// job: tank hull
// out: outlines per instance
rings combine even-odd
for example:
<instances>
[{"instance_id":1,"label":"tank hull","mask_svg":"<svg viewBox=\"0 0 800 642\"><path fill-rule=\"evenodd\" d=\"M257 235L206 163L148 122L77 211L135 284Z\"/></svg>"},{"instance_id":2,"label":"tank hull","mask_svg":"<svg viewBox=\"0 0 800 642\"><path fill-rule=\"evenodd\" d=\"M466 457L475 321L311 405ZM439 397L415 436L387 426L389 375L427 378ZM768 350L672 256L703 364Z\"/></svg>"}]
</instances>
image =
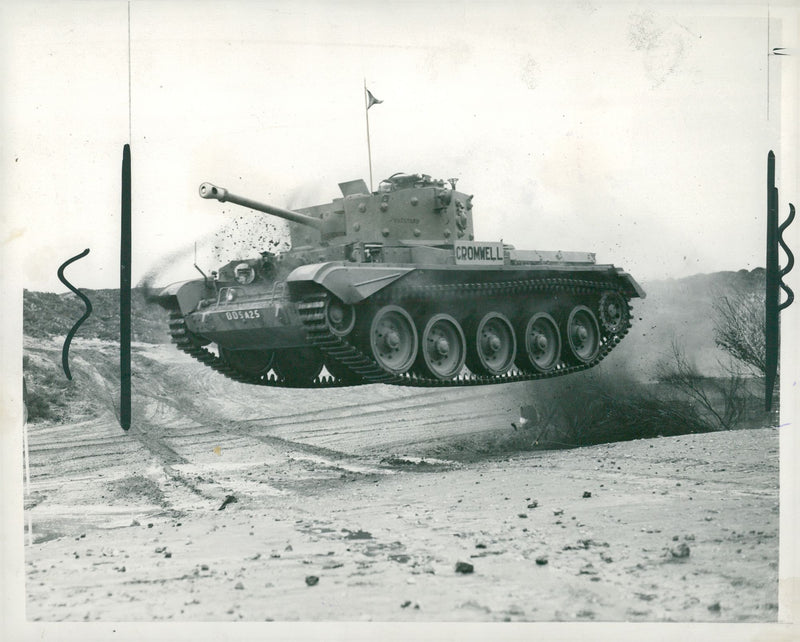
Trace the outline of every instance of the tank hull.
<instances>
[{"instance_id":1,"label":"tank hull","mask_svg":"<svg viewBox=\"0 0 800 642\"><path fill-rule=\"evenodd\" d=\"M247 383L309 387L379 383L403 385L469 385L558 376L595 365L622 339L630 324L629 300L645 294L630 276L611 265L501 265L497 267L445 265L419 266L406 264L356 265L345 262L328 262L298 267L280 281L258 285L220 284L212 292L200 280L166 288L161 303L173 311L173 337L180 348L228 376ZM218 345L216 355L204 347L210 343ZM302 363L304 376L293 376ZM282 367L273 366L275 355ZM251 367L260 359L263 367Z\"/></svg>"}]
</instances>

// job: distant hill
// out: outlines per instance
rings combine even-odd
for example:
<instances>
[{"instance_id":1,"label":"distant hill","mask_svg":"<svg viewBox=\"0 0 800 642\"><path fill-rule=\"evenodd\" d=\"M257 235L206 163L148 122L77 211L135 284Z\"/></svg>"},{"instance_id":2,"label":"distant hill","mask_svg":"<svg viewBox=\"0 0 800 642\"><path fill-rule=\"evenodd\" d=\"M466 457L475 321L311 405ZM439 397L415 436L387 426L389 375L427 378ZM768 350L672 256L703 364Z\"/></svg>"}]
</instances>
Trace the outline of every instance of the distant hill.
<instances>
[{"instance_id":1,"label":"distant hill","mask_svg":"<svg viewBox=\"0 0 800 642\"><path fill-rule=\"evenodd\" d=\"M714 344L712 302L715 296L736 289L764 292L765 270L758 268L749 272L745 270L696 275L685 278L642 282L647 298L633 300L634 323L629 334L610 356L617 364L626 363L637 378L651 377L655 366L669 351L673 338L679 341L704 374L719 374L718 360L726 357ZM84 311L83 303L72 293L59 294L26 291L23 299L24 333L29 337L42 338L65 335ZM94 307L92 315L81 327L77 336L115 341L119 339L119 294L117 289L85 290ZM167 314L160 306L147 301L144 289L134 289L132 293L132 320L133 340L150 343L168 343Z\"/></svg>"},{"instance_id":2,"label":"distant hill","mask_svg":"<svg viewBox=\"0 0 800 642\"><path fill-rule=\"evenodd\" d=\"M61 294L23 290L23 333L29 337L42 338L66 335L85 310L83 302L71 292ZM92 314L81 326L76 336L84 338L96 338L119 342L119 289L82 290L91 301L93 308ZM147 301L145 290L137 288L132 290L132 340L150 343L163 343L169 341L166 311L156 304Z\"/></svg>"},{"instance_id":3,"label":"distant hill","mask_svg":"<svg viewBox=\"0 0 800 642\"><path fill-rule=\"evenodd\" d=\"M625 359L637 376L647 378L653 373L656 365L669 352L673 338L683 346L688 357L693 360L704 375L718 375L721 371L719 360L726 361L727 355L716 347L714 340L714 323L712 303L714 298L722 294L738 290L763 293L765 286L765 269L757 268L751 271L729 271L695 275L679 279L661 280L641 283L648 296L643 300L637 299L632 300L634 322L629 334L617 348L610 358Z\"/></svg>"}]
</instances>

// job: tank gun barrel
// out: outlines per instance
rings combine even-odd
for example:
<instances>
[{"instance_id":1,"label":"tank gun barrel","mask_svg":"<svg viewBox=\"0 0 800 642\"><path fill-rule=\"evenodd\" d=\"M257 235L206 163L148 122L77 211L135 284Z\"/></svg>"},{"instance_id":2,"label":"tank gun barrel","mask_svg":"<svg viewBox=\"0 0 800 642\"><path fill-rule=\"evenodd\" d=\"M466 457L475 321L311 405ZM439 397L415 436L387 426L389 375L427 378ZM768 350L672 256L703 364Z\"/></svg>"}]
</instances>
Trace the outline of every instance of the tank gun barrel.
<instances>
[{"instance_id":1,"label":"tank gun barrel","mask_svg":"<svg viewBox=\"0 0 800 642\"><path fill-rule=\"evenodd\" d=\"M215 199L221 202L229 202L282 218L300 224L313 227L321 232L325 233L329 231L325 221L321 219L257 201L231 193L224 188L219 187L204 181L199 188L199 195L205 199Z\"/></svg>"}]
</instances>

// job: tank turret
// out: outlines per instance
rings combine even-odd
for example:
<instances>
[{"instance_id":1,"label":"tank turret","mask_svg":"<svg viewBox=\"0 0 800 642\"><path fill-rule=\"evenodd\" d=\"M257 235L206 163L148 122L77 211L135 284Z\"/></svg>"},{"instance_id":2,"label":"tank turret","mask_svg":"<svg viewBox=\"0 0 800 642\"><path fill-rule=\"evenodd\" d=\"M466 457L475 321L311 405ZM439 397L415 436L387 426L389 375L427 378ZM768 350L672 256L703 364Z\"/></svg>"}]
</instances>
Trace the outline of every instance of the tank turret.
<instances>
[{"instance_id":1,"label":"tank turret","mask_svg":"<svg viewBox=\"0 0 800 642\"><path fill-rule=\"evenodd\" d=\"M234 203L288 220L305 228L292 230L292 244L296 247L315 246L321 241L338 244L348 244L356 242L385 245L403 244L452 245L455 240L474 240L472 217L472 196L455 190L456 178L448 181L433 179L427 174L396 173L380 183L378 191L370 193L362 179L339 184L343 196L325 204L305 208L295 211L263 203L231 193L210 183L202 183L199 191L202 198Z\"/></svg>"}]
</instances>

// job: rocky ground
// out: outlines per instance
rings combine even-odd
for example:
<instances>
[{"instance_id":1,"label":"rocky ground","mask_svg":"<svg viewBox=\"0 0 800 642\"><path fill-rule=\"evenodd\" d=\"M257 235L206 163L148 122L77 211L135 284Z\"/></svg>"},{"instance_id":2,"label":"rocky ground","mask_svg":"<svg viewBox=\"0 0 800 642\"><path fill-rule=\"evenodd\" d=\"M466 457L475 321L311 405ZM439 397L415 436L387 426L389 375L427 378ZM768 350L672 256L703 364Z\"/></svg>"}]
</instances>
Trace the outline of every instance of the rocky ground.
<instances>
[{"instance_id":1,"label":"rocky ground","mask_svg":"<svg viewBox=\"0 0 800 642\"><path fill-rule=\"evenodd\" d=\"M104 355L114 358L114 344L76 342L72 368L77 380L95 384L97 412L84 422L29 424L30 482L25 494L27 594L27 619L34 621L321 621L626 621L775 622L778 614L778 430L770 428L640 440L564 450L509 452L476 447L465 453L464 444L497 444L536 389L526 384L432 391L373 386L308 393L241 386L203 368L167 345L137 345L134 352L134 427L126 435L114 416L114 388L97 362ZM61 344L43 341L25 346L29 354L57 353Z\"/></svg>"}]
</instances>

